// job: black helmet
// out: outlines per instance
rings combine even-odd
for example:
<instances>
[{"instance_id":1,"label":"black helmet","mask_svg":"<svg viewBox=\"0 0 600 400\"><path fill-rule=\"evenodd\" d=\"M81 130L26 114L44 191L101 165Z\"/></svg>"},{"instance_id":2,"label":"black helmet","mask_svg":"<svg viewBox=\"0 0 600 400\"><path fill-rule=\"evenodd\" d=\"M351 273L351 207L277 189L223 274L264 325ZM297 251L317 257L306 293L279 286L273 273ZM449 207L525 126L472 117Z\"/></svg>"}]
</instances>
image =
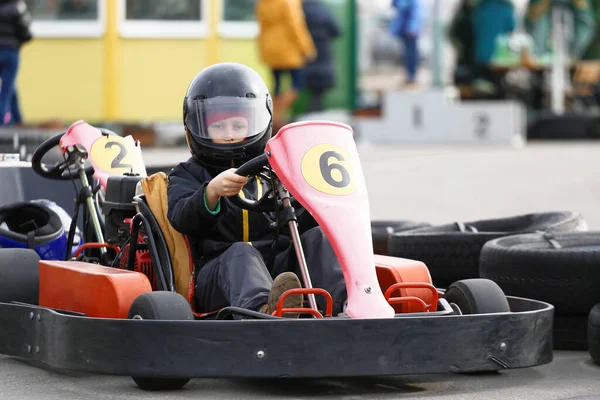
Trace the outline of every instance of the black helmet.
<instances>
[{"instance_id":1,"label":"black helmet","mask_svg":"<svg viewBox=\"0 0 600 400\"><path fill-rule=\"evenodd\" d=\"M236 63L219 63L206 68L197 74L189 86L184 101L183 117L188 146L194 158L205 167L220 170L236 166L261 154L272 135L272 124L273 104L267 85L258 73L250 67Z\"/></svg>"}]
</instances>

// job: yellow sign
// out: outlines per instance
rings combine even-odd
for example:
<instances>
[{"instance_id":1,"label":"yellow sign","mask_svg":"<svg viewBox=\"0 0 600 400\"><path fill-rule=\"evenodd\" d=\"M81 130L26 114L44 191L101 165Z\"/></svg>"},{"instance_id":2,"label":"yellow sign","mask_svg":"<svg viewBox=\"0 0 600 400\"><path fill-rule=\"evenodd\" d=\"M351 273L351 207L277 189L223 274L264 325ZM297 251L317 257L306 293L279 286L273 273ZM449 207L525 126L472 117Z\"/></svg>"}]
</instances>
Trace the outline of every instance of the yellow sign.
<instances>
[{"instance_id":1,"label":"yellow sign","mask_svg":"<svg viewBox=\"0 0 600 400\"><path fill-rule=\"evenodd\" d=\"M307 183L317 190L332 195L348 195L355 191L355 179L353 171L352 159L346 150L338 146L327 144L320 144L313 147L307 151L303 158L301 167L302 173Z\"/></svg>"},{"instance_id":2,"label":"yellow sign","mask_svg":"<svg viewBox=\"0 0 600 400\"><path fill-rule=\"evenodd\" d=\"M132 141L125 140L122 136L115 135L99 137L91 146L91 158L96 168L100 169L111 175L121 175L128 172L139 172L139 150Z\"/></svg>"}]
</instances>

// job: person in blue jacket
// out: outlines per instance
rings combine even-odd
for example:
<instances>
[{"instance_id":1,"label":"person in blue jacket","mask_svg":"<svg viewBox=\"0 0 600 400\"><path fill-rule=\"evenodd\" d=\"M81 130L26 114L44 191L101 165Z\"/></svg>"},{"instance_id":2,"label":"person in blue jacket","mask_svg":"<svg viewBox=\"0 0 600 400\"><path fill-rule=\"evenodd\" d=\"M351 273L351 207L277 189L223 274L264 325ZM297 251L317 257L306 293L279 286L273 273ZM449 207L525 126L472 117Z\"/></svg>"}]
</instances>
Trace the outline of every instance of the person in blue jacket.
<instances>
[{"instance_id":1,"label":"person in blue jacket","mask_svg":"<svg viewBox=\"0 0 600 400\"><path fill-rule=\"evenodd\" d=\"M423 6L419 0L392 0L392 6L396 9L397 13L390 25L390 30L393 35L401 39L403 43L405 51L405 65L407 73L406 84L414 84L416 81L416 75L418 68L419 57L418 46L418 38L421 32L423 23L424 10Z\"/></svg>"}]
</instances>

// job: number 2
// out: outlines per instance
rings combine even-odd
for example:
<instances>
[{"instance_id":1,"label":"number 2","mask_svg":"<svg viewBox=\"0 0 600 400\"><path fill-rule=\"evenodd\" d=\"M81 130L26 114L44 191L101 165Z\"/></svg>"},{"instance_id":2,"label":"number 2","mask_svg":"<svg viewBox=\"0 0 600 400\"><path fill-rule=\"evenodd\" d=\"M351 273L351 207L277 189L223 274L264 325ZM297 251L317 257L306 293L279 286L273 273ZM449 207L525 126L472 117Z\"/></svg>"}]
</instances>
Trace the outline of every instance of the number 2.
<instances>
[{"instance_id":1,"label":"number 2","mask_svg":"<svg viewBox=\"0 0 600 400\"><path fill-rule=\"evenodd\" d=\"M490 124L490 118L488 114L484 112L479 112L473 116L474 121L475 125L475 134L481 138L487 135L489 130Z\"/></svg>"},{"instance_id":2,"label":"number 2","mask_svg":"<svg viewBox=\"0 0 600 400\"><path fill-rule=\"evenodd\" d=\"M329 159L334 158L339 161L344 161L343 157L340 153L333 151L325 151L321 156L319 162L321 174L323 178L328 184L337 188L342 188L347 186L350 182L350 176L346 168L344 168L341 164L337 163L333 163L329 164ZM337 170L341 173L342 177L341 181L337 181L333 178L332 173L333 170Z\"/></svg>"},{"instance_id":3,"label":"number 2","mask_svg":"<svg viewBox=\"0 0 600 400\"><path fill-rule=\"evenodd\" d=\"M121 162L127 155L127 149L123 144L118 142L110 141L105 144L105 149L111 148L115 146L119 147L120 151L118 155L115 157L111 163L111 168L126 168L131 169L133 166L130 164L122 164Z\"/></svg>"}]
</instances>

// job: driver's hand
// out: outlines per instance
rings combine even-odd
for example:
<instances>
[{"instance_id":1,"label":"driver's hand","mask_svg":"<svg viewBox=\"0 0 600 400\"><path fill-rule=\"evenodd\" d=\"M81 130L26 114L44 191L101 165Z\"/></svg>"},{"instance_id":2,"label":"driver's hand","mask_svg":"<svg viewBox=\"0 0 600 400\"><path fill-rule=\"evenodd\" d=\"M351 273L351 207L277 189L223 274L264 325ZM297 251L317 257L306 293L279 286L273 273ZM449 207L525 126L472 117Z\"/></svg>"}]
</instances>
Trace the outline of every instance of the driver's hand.
<instances>
[{"instance_id":1,"label":"driver's hand","mask_svg":"<svg viewBox=\"0 0 600 400\"><path fill-rule=\"evenodd\" d=\"M235 173L236 169L232 168L221 173L212 179L208 184L206 188L206 195L208 206L212 209L214 209L220 197L230 197L238 194L242 188L248 181L248 177L238 175Z\"/></svg>"}]
</instances>

